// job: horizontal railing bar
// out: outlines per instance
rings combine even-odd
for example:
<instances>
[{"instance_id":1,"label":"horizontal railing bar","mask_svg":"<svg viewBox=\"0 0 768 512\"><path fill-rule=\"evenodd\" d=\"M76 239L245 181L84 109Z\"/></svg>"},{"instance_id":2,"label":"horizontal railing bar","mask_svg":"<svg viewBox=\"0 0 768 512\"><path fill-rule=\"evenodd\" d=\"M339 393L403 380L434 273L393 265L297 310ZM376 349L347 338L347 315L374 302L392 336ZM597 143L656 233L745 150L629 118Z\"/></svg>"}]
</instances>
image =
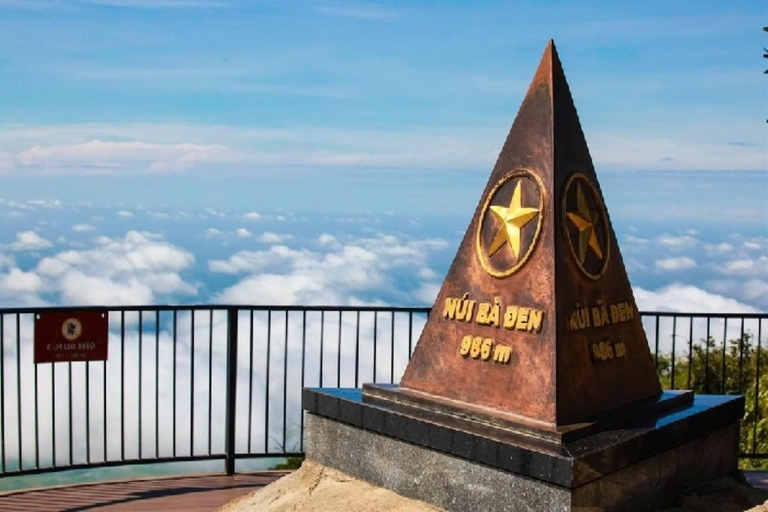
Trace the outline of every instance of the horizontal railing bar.
<instances>
[{"instance_id":1,"label":"horizontal railing bar","mask_svg":"<svg viewBox=\"0 0 768 512\"><path fill-rule=\"evenodd\" d=\"M131 459L115 461L98 462L89 464L86 463L51 467L28 469L7 472L1 474L2 478L18 476L22 476L86 469L93 469L131 465L138 465L170 463L175 462L192 462L216 460L225 460L225 454L212 454L214 455L184 456L155 458L137 459Z\"/></svg>"},{"instance_id":2,"label":"horizontal railing bar","mask_svg":"<svg viewBox=\"0 0 768 512\"><path fill-rule=\"evenodd\" d=\"M429 313L430 307L378 306L312 306L290 305L198 305L144 305L122 306L90 306L38 307L6 308L0 309L0 314L30 314L44 312L91 311L131 312L148 311L196 311L203 310L224 311L234 309L246 311L332 311L353 312L357 311L374 312L408 312Z\"/></svg>"},{"instance_id":3,"label":"horizontal railing bar","mask_svg":"<svg viewBox=\"0 0 768 512\"><path fill-rule=\"evenodd\" d=\"M673 317L681 318L681 317L721 319L768 319L768 312L760 313L696 313L674 312L639 311L640 316L668 318Z\"/></svg>"},{"instance_id":4,"label":"horizontal railing bar","mask_svg":"<svg viewBox=\"0 0 768 512\"><path fill-rule=\"evenodd\" d=\"M431 307L419 306L357 306L341 305L337 306L329 305L254 305L232 304L180 304L178 305L126 305L104 306L76 306L0 308L0 314L29 314L41 312L90 311L134 312L147 311L224 311L234 309L245 311L298 311L385 312L404 312L427 313L431 312ZM723 319L768 319L768 312L760 313L709 313L689 312L639 311L640 316L669 318L674 317L681 317Z\"/></svg>"},{"instance_id":5,"label":"horizontal railing bar","mask_svg":"<svg viewBox=\"0 0 768 512\"><path fill-rule=\"evenodd\" d=\"M234 459L247 459L280 458L302 457L306 456L304 452L274 452L272 453L256 453L250 454L246 453L236 454Z\"/></svg>"}]
</instances>

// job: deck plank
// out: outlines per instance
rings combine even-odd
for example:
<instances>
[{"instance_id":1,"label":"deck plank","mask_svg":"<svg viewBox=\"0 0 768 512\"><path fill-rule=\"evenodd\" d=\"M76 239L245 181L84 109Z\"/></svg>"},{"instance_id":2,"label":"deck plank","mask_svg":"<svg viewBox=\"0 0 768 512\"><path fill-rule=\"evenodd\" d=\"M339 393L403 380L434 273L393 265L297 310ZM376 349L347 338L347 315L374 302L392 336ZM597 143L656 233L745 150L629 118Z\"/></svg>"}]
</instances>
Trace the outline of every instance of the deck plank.
<instances>
[{"instance_id":1,"label":"deck plank","mask_svg":"<svg viewBox=\"0 0 768 512\"><path fill-rule=\"evenodd\" d=\"M232 500L264 486L284 476L286 472L269 471L265 472L239 474L231 476L219 475L199 475L83 484L0 493L0 512L44 510L54 512L71 512L83 510L103 512L136 511L177 511L208 512L216 509Z\"/></svg>"}]
</instances>

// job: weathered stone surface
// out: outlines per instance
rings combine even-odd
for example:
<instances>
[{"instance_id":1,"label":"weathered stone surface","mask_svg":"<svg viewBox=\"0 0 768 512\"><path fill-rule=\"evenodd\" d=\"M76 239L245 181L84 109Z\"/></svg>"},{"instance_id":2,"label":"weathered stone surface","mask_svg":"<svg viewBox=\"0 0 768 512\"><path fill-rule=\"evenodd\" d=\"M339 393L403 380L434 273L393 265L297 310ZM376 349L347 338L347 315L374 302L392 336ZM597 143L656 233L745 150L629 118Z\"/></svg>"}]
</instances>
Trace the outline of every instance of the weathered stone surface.
<instances>
[{"instance_id":1,"label":"weathered stone surface","mask_svg":"<svg viewBox=\"0 0 768 512\"><path fill-rule=\"evenodd\" d=\"M306 447L307 455L318 462L410 498L417 499L453 511L483 510L488 511L656 510L674 502L682 491L701 483L736 470L735 444L738 439L738 423L733 424L572 490L531 478L521 476L321 417L308 413Z\"/></svg>"},{"instance_id":2,"label":"weathered stone surface","mask_svg":"<svg viewBox=\"0 0 768 512\"><path fill-rule=\"evenodd\" d=\"M372 402L357 389L319 389L305 388L303 392L303 408L309 412L370 431L515 474L572 489L593 481L739 421L743 414L744 398L737 396L700 395L690 404L657 412L569 442L553 443L505 430L441 415L432 415L426 410L401 409L397 404Z\"/></svg>"},{"instance_id":3,"label":"weathered stone surface","mask_svg":"<svg viewBox=\"0 0 768 512\"><path fill-rule=\"evenodd\" d=\"M448 455L320 417L307 414L305 447L308 456L321 463L382 487L392 490L403 496L420 500L448 510L463 511L531 511L535 510L562 511L569 510L570 494L568 490L504 472Z\"/></svg>"}]
</instances>

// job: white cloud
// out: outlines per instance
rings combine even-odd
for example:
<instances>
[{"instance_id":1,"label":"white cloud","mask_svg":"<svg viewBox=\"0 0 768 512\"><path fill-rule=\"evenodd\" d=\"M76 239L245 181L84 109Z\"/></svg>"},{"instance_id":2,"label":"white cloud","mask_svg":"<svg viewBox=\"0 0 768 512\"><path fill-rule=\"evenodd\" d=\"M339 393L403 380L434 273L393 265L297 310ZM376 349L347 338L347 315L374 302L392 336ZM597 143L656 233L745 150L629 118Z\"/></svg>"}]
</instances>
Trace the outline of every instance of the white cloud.
<instances>
[{"instance_id":1,"label":"white cloud","mask_svg":"<svg viewBox=\"0 0 768 512\"><path fill-rule=\"evenodd\" d=\"M424 268L430 252L444 248L447 243L439 239L407 240L390 235L379 235L344 244L336 243L323 245L326 252L317 252L304 249L296 250L280 245L274 245L264 251L241 251L226 260L211 260L208 268L213 272L233 274L247 273L252 274L235 285L224 290L215 299L220 302L251 303L263 304L268 303L299 304L360 304L362 293L397 293L406 301L413 300L413 295L395 285L392 269L409 272Z\"/></svg>"},{"instance_id":2,"label":"white cloud","mask_svg":"<svg viewBox=\"0 0 768 512\"><path fill-rule=\"evenodd\" d=\"M259 272L281 260L294 261L304 258L310 259L313 254L306 251L297 251L284 246L275 245L266 251L241 251L232 256L227 260L213 260L209 262L209 270L216 273L235 274L254 272Z\"/></svg>"},{"instance_id":3,"label":"white cloud","mask_svg":"<svg viewBox=\"0 0 768 512\"><path fill-rule=\"evenodd\" d=\"M757 251L768 252L768 237L754 237L747 240L743 243L743 248L749 251Z\"/></svg>"},{"instance_id":4,"label":"white cloud","mask_svg":"<svg viewBox=\"0 0 768 512\"><path fill-rule=\"evenodd\" d=\"M222 231L216 228L210 228L206 229L205 234L206 238L214 238L222 235Z\"/></svg>"},{"instance_id":5,"label":"white cloud","mask_svg":"<svg viewBox=\"0 0 768 512\"><path fill-rule=\"evenodd\" d=\"M265 232L258 237L258 240L263 243L272 244L279 244L284 242L293 238L293 236L288 234L279 234L272 232Z\"/></svg>"},{"instance_id":6,"label":"white cloud","mask_svg":"<svg viewBox=\"0 0 768 512\"><path fill-rule=\"evenodd\" d=\"M425 267L418 270L417 275L420 278L426 280L432 280L438 277L435 271L434 272L431 268Z\"/></svg>"},{"instance_id":7,"label":"white cloud","mask_svg":"<svg viewBox=\"0 0 768 512\"><path fill-rule=\"evenodd\" d=\"M33 294L39 292L43 286L43 281L39 276L32 272L24 272L17 268L12 268L9 273L0 275L0 290L2 290L3 295L10 296L17 294Z\"/></svg>"},{"instance_id":8,"label":"white cloud","mask_svg":"<svg viewBox=\"0 0 768 512\"><path fill-rule=\"evenodd\" d=\"M248 230L244 228L240 228L235 231L237 238L248 238L253 236L251 232Z\"/></svg>"},{"instance_id":9,"label":"white cloud","mask_svg":"<svg viewBox=\"0 0 768 512\"><path fill-rule=\"evenodd\" d=\"M168 299L175 294L192 295L197 294L197 285L185 281L179 273L190 267L194 261L193 255L165 241L158 235L145 232L130 231L122 238L98 237L90 249L63 251L40 260L34 270L21 274L12 270L9 274L0 274L0 278L26 284L26 292L58 295L60 303L67 304L100 305L139 304L152 303L160 296Z\"/></svg>"},{"instance_id":10,"label":"white cloud","mask_svg":"<svg viewBox=\"0 0 768 512\"><path fill-rule=\"evenodd\" d=\"M41 298L40 294L45 291L45 283L43 279L35 273L24 271L16 267L11 267L7 273L0 273L0 307L10 307L33 306L38 307L47 305L46 301Z\"/></svg>"},{"instance_id":11,"label":"white cloud","mask_svg":"<svg viewBox=\"0 0 768 512\"><path fill-rule=\"evenodd\" d=\"M62 202L57 199L52 200L28 200L26 203L31 206L44 208L49 209L54 209L62 207Z\"/></svg>"},{"instance_id":12,"label":"white cloud","mask_svg":"<svg viewBox=\"0 0 768 512\"><path fill-rule=\"evenodd\" d=\"M730 297L710 292L696 286L679 283L675 283L653 290L648 290L638 287L633 289L639 311L711 314L750 314L759 312L755 307ZM711 334L720 344L724 331L727 339L736 339L740 334L740 321L725 322L722 318L713 318L709 320L702 318L693 319L681 317L674 323L672 318L658 318L658 322L652 317L643 317L643 323L652 351L658 345L660 352L665 353L671 352L674 346L677 354L686 354L691 341L695 343L706 338L708 325ZM755 327L755 322L748 320L744 326L748 329ZM688 333L693 335L691 340Z\"/></svg>"},{"instance_id":13,"label":"white cloud","mask_svg":"<svg viewBox=\"0 0 768 512\"><path fill-rule=\"evenodd\" d=\"M210 207L207 207L203 210L210 216L222 218L226 217L225 213L218 210Z\"/></svg>"},{"instance_id":14,"label":"white cloud","mask_svg":"<svg viewBox=\"0 0 768 512\"><path fill-rule=\"evenodd\" d=\"M281 305L300 304L313 305L350 303L349 298L340 296L325 282L305 273L299 274L262 274L249 277L226 289L217 296L217 301L222 303L245 304L277 304Z\"/></svg>"},{"instance_id":15,"label":"white cloud","mask_svg":"<svg viewBox=\"0 0 768 512\"><path fill-rule=\"evenodd\" d=\"M722 242L714 244L706 244L705 249L708 253L716 255L719 254L728 253L734 250L734 246L732 244L725 242Z\"/></svg>"},{"instance_id":16,"label":"white cloud","mask_svg":"<svg viewBox=\"0 0 768 512\"><path fill-rule=\"evenodd\" d=\"M78 271L69 271L62 276L59 282L59 288L61 292L62 303L84 305L131 305L152 304L154 297L152 289L146 284L135 278L130 278L123 281L117 281L101 276L90 276Z\"/></svg>"},{"instance_id":17,"label":"white cloud","mask_svg":"<svg viewBox=\"0 0 768 512\"><path fill-rule=\"evenodd\" d=\"M421 304L427 306L431 306L433 305L440 290L441 284L436 283L426 283L424 284L414 292L414 298Z\"/></svg>"},{"instance_id":18,"label":"white cloud","mask_svg":"<svg viewBox=\"0 0 768 512\"><path fill-rule=\"evenodd\" d=\"M277 165L301 168L335 166L424 169L471 169L488 166L498 153L499 135L509 127L505 122L497 125L444 127L416 126L393 129L350 128L342 129L319 126L298 126L283 128L177 124L79 124L52 126L17 126L0 130L0 140L4 140L4 149L0 155L0 168L28 172L106 173L181 170L197 167L220 173L224 163L271 167ZM664 134L656 138L639 139L636 133L619 136L594 133L592 142L597 166L610 169L719 170L765 170L764 152L759 140L752 146L735 146L722 142L722 134L702 134L700 130L669 129L686 133L684 140ZM163 63L152 68L126 69L117 66L106 69L77 69L67 71L82 78L87 72L96 80L120 81L137 80L152 84L169 83L175 86L232 87L245 80L222 80L220 67L170 69ZM468 76L460 86L473 92L483 89L482 81ZM435 88L427 86L420 89L403 91L418 96L431 94ZM219 80L198 80L201 73L210 75L213 68ZM424 80L444 83L444 76L428 76ZM387 73L378 62L371 73ZM333 92L336 97L349 95L349 91L343 90ZM314 86L310 94L323 95L321 88ZM502 90L508 91L510 86L505 79ZM738 128L748 134L751 127ZM522 91L527 84L517 84Z\"/></svg>"},{"instance_id":19,"label":"white cloud","mask_svg":"<svg viewBox=\"0 0 768 512\"><path fill-rule=\"evenodd\" d=\"M13 267L16 265L16 261L14 257L6 254L0 253L0 270L4 267Z\"/></svg>"},{"instance_id":20,"label":"white cloud","mask_svg":"<svg viewBox=\"0 0 768 512\"><path fill-rule=\"evenodd\" d=\"M243 219L244 218L248 220L258 220L262 218L262 215L256 212L250 212L243 215Z\"/></svg>"},{"instance_id":21,"label":"white cloud","mask_svg":"<svg viewBox=\"0 0 768 512\"><path fill-rule=\"evenodd\" d=\"M749 305L724 296L708 292L695 286L678 283L674 283L655 290L648 290L638 287L633 289L638 308L643 311L664 311L702 313L757 313L757 309Z\"/></svg>"},{"instance_id":22,"label":"white cloud","mask_svg":"<svg viewBox=\"0 0 768 512\"><path fill-rule=\"evenodd\" d=\"M633 257L625 257L624 260L625 268L629 273L645 271L648 267L644 263L638 259Z\"/></svg>"},{"instance_id":23,"label":"white cloud","mask_svg":"<svg viewBox=\"0 0 768 512\"><path fill-rule=\"evenodd\" d=\"M95 231L93 230L97 229L93 226L88 224L80 223L72 226L72 231L82 233Z\"/></svg>"},{"instance_id":24,"label":"white cloud","mask_svg":"<svg viewBox=\"0 0 768 512\"><path fill-rule=\"evenodd\" d=\"M762 255L756 258L745 257L728 261L724 263L720 269L721 272L728 275L755 276L768 276L768 255Z\"/></svg>"},{"instance_id":25,"label":"white cloud","mask_svg":"<svg viewBox=\"0 0 768 512\"><path fill-rule=\"evenodd\" d=\"M696 267L697 263L694 259L684 256L679 257L673 257L655 260L655 269L663 271L675 271L688 270Z\"/></svg>"},{"instance_id":26,"label":"white cloud","mask_svg":"<svg viewBox=\"0 0 768 512\"><path fill-rule=\"evenodd\" d=\"M706 286L718 292L729 296L738 298L749 303L758 305L763 311L768 310L768 281L755 278L744 281L738 280L716 280L707 282Z\"/></svg>"},{"instance_id":27,"label":"white cloud","mask_svg":"<svg viewBox=\"0 0 768 512\"><path fill-rule=\"evenodd\" d=\"M645 247L650 243L650 240L640 237L635 236L631 234L626 234L624 238L625 243L629 245L633 245Z\"/></svg>"},{"instance_id":28,"label":"white cloud","mask_svg":"<svg viewBox=\"0 0 768 512\"><path fill-rule=\"evenodd\" d=\"M12 156L12 167L44 171L61 171L78 174L93 172L114 172L129 169L151 171L181 171L199 164L243 161L243 157L233 150L222 145L210 144L197 144L185 142L164 144L137 140L131 141L106 141L95 139L90 141L43 146L37 145L22 150Z\"/></svg>"},{"instance_id":29,"label":"white cloud","mask_svg":"<svg viewBox=\"0 0 768 512\"><path fill-rule=\"evenodd\" d=\"M324 245L328 245L332 244L336 242L336 238L330 234L324 233L318 237L319 244Z\"/></svg>"},{"instance_id":30,"label":"white cloud","mask_svg":"<svg viewBox=\"0 0 768 512\"><path fill-rule=\"evenodd\" d=\"M721 135L703 133L691 135L684 135L671 133L650 137L635 133L622 135L597 131L590 136L590 148L597 166L602 168L634 170L640 169L651 170L676 170L705 171L742 170L765 171L764 149L758 144L747 146L735 146L725 141Z\"/></svg>"},{"instance_id":31,"label":"white cloud","mask_svg":"<svg viewBox=\"0 0 768 512\"><path fill-rule=\"evenodd\" d=\"M134 217L134 214L131 212L126 210L122 210L117 212L117 216L124 218L129 218Z\"/></svg>"},{"instance_id":32,"label":"white cloud","mask_svg":"<svg viewBox=\"0 0 768 512\"><path fill-rule=\"evenodd\" d=\"M16 234L16 240L6 246L11 250L16 251L23 251L38 250L52 247L53 244L49 241L41 237L35 231L25 231Z\"/></svg>"},{"instance_id":33,"label":"white cloud","mask_svg":"<svg viewBox=\"0 0 768 512\"><path fill-rule=\"evenodd\" d=\"M671 235L661 235L656 240L659 245L670 250L677 251L689 249L699 244L699 240L692 236L688 235L675 236Z\"/></svg>"}]
</instances>

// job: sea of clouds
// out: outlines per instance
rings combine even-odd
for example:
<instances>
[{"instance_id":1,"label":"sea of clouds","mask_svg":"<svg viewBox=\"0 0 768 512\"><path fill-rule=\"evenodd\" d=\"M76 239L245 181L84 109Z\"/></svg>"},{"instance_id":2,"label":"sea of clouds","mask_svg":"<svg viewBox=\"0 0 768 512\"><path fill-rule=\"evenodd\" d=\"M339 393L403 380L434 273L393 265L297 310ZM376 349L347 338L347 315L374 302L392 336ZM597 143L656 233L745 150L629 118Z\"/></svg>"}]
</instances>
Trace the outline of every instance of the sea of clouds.
<instances>
[{"instance_id":1,"label":"sea of clouds","mask_svg":"<svg viewBox=\"0 0 768 512\"><path fill-rule=\"evenodd\" d=\"M108 208L57 201L18 201L0 200L0 306L195 304L226 305L388 305L431 306L462 236L466 219L402 218L394 214L356 213L313 214L290 212ZM164 456L178 455L222 453L226 350L226 316L221 310L177 313L110 315L110 355L106 364L32 365L32 315L3 315L2 340L5 433L0 445L10 468L18 464L19 442L24 466L69 462L70 447L74 464L94 460ZM354 386L371 380L398 382L425 318L389 315L321 313L243 312L239 315L237 429L238 452L300 450L300 384ZM757 233L731 233L713 240L700 228L631 226L616 231L640 310L710 313L754 313L768 309L768 238ZM662 351L686 352L689 329L697 340L704 337L705 323L680 321L673 336L671 323L662 320L658 342ZM709 327L718 338L737 336L741 325L714 320ZM655 345L654 325L645 320L651 346ZM88 410L85 402L86 379L90 379ZM758 327L749 321L746 330L755 333ZM73 429L69 430L70 404Z\"/></svg>"}]
</instances>

